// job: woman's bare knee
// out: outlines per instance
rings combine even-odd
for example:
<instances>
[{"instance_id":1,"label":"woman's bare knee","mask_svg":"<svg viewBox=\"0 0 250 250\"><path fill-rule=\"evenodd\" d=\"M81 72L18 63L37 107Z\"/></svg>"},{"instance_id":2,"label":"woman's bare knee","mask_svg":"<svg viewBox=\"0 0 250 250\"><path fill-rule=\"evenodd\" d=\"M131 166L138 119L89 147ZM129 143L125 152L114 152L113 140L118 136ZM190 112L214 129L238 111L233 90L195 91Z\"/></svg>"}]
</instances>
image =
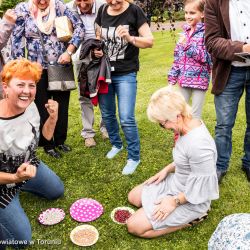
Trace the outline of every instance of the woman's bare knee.
<instances>
[{"instance_id":1,"label":"woman's bare knee","mask_svg":"<svg viewBox=\"0 0 250 250\"><path fill-rule=\"evenodd\" d=\"M131 204L137 207L141 207L142 205L141 200L141 196L142 186L140 185L136 187L131 190L128 195L128 200L130 203Z\"/></svg>"},{"instance_id":2,"label":"woman's bare knee","mask_svg":"<svg viewBox=\"0 0 250 250\"><path fill-rule=\"evenodd\" d=\"M128 200L131 205L133 201L133 194L132 189L128 194Z\"/></svg>"},{"instance_id":3,"label":"woman's bare knee","mask_svg":"<svg viewBox=\"0 0 250 250\"><path fill-rule=\"evenodd\" d=\"M139 236L143 234L145 232L139 227L141 226L137 224L139 223L135 223L137 222L132 218L134 217L130 217L127 221L127 229L129 233L134 235Z\"/></svg>"},{"instance_id":4,"label":"woman's bare knee","mask_svg":"<svg viewBox=\"0 0 250 250\"><path fill-rule=\"evenodd\" d=\"M136 206L136 192L133 191L135 190L131 190L128 195L128 199L129 203Z\"/></svg>"}]
</instances>

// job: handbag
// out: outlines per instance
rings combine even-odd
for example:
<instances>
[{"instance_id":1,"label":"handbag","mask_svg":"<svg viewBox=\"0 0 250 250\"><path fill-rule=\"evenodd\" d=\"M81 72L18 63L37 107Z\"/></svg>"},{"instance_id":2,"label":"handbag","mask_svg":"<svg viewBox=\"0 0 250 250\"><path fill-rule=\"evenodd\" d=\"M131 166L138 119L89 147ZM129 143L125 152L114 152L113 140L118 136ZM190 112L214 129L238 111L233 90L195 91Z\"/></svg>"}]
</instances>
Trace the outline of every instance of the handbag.
<instances>
[{"instance_id":1,"label":"handbag","mask_svg":"<svg viewBox=\"0 0 250 250\"><path fill-rule=\"evenodd\" d=\"M73 27L71 22L67 16L60 16L55 18L55 26L58 40L65 42L67 42L72 38L73 32Z\"/></svg>"},{"instance_id":2,"label":"handbag","mask_svg":"<svg viewBox=\"0 0 250 250\"><path fill-rule=\"evenodd\" d=\"M71 64L66 65L56 64L48 64L47 73L48 71L48 91L68 91L76 89L76 85L75 83L73 69L73 65Z\"/></svg>"},{"instance_id":3,"label":"handbag","mask_svg":"<svg viewBox=\"0 0 250 250\"><path fill-rule=\"evenodd\" d=\"M67 65L51 62L53 63L48 63L47 69L48 79L48 86L47 90L50 91L68 91L76 89L75 79L74 76L73 65L71 64L65 64ZM43 55L47 62L48 62L48 58L45 52L45 49L43 39L40 31L38 28L38 31L40 38L43 50Z\"/></svg>"}]
</instances>

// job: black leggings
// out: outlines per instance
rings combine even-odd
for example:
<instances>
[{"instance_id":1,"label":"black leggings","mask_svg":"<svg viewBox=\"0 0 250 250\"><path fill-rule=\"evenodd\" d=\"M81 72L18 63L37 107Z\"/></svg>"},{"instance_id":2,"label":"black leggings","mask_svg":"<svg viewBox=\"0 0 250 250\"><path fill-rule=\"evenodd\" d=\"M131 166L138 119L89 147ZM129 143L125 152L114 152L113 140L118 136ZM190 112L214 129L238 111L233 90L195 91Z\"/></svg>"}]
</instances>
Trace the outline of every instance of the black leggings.
<instances>
[{"instance_id":1,"label":"black leggings","mask_svg":"<svg viewBox=\"0 0 250 250\"><path fill-rule=\"evenodd\" d=\"M47 71L48 70L44 69L40 80L37 84L37 90L35 100L41 119L40 136L39 146L43 146L46 149L52 149L56 146L62 144L66 141L67 136L68 122L68 112L70 95L70 91L47 91L48 85L48 78ZM44 138L41 131L43 125L46 121L49 116L44 104L48 103L48 99L52 99L58 102L59 106L58 115L58 120L55 129L53 138L49 141Z\"/></svg>"}]
</instances>

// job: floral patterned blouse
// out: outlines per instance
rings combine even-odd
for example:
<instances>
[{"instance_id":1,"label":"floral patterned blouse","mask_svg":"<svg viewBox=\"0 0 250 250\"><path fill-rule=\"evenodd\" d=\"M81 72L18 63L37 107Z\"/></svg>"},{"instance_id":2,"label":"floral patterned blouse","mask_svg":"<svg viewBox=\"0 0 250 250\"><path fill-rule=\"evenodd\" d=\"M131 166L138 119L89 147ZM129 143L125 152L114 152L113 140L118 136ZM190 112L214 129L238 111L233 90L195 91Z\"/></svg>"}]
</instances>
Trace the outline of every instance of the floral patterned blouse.
<instances>
[{"instance_id":1,"label":"floral patterned blouse","mask_svg":"<svg viewBox=\"0 0 250 250\"><path fill-rule=\"evenodd\" d=\"M41 41L35 21L30 14L29 7L27 2L22 2L16 6L15 11L18 17L12 36L11 54L13 58L25 57L25 49L21 46L22 42L22 37L26 38L27 57L29 60L38 62L42 64L43 68L47 68L47 61L48 60L44 59L42 46ZM56 16L67 16L70 20L73 26L74 32L71 40L67 43L59 41L56 35L56 30L54 26L50 35L42 34L44 44L47 57L49 62L54 62L58 59L61 54L65 52L69 44L73 44L77 48L83 40L84 34L84 26L78 16L70 11L63 2L59 0L55 0Z\"/></svg>"}]
</instances>

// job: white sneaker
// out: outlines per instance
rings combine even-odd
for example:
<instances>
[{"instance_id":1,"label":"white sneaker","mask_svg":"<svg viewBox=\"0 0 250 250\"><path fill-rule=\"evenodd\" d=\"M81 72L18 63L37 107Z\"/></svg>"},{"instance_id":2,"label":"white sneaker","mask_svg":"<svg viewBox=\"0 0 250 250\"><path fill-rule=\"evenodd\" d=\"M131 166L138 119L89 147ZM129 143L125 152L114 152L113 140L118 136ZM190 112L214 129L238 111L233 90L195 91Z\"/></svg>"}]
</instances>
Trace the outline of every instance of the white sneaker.
<instances>
[{"instance_id":1,"label":"white sneaker","mask_svg":"<svg viewBox=\"0 0 250 250\"><path fill-rule=\"evenodd\" d=\"M139 161L135 161L131 159L129 159L128 158L127 163L124 168L122 172L123 175L126 175L133 174L136 169L138 166L140 162L140 159Z\"/></svg>"},{"instance_id":2,"label":"white sneaker","mask_svg":"<svg viewBox=\"0 0 250 250\"><path fill-rule=\"evenodd\" d=\"M123 148L123 146L120 148L116 148L118 147L113 146L111 150L107 153L106 157L109 159L111 159L115 157Z\"/></svg>"}]
</instances>

